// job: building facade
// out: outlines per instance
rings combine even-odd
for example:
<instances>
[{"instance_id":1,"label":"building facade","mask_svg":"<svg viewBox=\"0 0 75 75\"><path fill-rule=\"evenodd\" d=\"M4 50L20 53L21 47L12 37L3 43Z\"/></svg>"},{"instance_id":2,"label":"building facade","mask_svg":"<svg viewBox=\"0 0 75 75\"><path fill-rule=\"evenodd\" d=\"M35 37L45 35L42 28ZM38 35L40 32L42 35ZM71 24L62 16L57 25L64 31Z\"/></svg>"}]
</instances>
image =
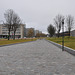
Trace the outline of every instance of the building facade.
<instances>
[{"instance_id":1,"label":"building facade","mask_svg":"<svg viewBox=\"0 0 75 75\"><path fill-rule=\"evenodd\" d=\"M42 34L42 31L36 30L35 31L35 36L37 36L37 34Z\"/></svg>"},{"instance_id":2,"label":"building facade","mask_svg":"<svg viewBox=\"0 0 75 75\"><path fill-rule=\"evenodd\" d=\"M25 24L21 24L19 28L18 27L15 34L15 38L24 38L25 34L25 27L26 25ZM2 24L0 24L0 38L7 38L8 36L8 32L9 32L6 26ZM10 32L10 38L13 38L13 34L14 36L12 29Z\"/></svg>"},{"instance_id":3,"label":"building facade","mask_svg":"<svg viewBox=\"0 0 75 75\"><path fill-rule=\"evenodd\" d=\"M72 31L71 31L70 35L75 37L75 30L74 30Z\"/></svg>"},{"instance_id":4,"label":"building facade","mask_svg":"<svg viewBox=\"0 0 75 75\"><path fill-rule=\"evenodd\" d=\"M35 30L35 37L39 32L39 30Z\"/></svg>"}]
</instances>

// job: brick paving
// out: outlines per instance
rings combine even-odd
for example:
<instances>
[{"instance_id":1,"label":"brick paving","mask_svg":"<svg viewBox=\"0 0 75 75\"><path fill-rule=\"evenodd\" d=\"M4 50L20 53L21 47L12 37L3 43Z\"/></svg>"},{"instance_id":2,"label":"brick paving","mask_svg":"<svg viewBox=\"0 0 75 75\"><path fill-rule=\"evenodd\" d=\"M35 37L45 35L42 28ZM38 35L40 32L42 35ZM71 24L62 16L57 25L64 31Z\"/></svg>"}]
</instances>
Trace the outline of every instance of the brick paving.
<instances>
[{"instance_id":1,"label":"brick paving","mask_svg":"<svg viewBox=\"0 0 75 75\"><path fill-rule=\"evenodd\" d=\"M63 51L59 48L53 45L45 40L38 40L36 41L27 43L19 44L8 46L0 47L0 75L75 75L75 56L72 55L64 51L62 52Z\"/></svg>"}]
</instances>

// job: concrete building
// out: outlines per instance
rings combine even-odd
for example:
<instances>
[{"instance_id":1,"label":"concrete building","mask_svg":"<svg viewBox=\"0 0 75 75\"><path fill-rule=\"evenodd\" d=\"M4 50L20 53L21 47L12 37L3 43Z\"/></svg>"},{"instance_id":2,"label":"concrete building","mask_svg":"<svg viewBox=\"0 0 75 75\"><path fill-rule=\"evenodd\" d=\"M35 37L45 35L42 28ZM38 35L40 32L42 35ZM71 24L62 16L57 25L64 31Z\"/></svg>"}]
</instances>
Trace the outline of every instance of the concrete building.
<instances>
[{"instance_id":1,"label":"concrete building","mask_svg":"<svg viewBox=\"0 0 75 75\"><path fill-rule=\"evenodd\" d=\"M15 34L15 38L19 38L17 37L21 38L24 38L25 34L25 27L26 25L25 24L21 24L19 28L18 27ZM6 26L2 24L0 24L0 38L7 38L8 34L8 30ZM11 31L10 34L10 38L13 38L13 31Z\"/></svg>"},{"instance_id":2,"label":"concrete building","mask_svg":"<svg viewBox=\"0 0 75 75\"><path fill-rule=\"evenodd\" d=\"M75 37L75 30L74 30L72 31L71 31L70 35Z\"/></svg>"},{"instance_id":3,"label":"concrete building","mask_svg":"<svg viewBox=\"0 0 75 75\"><path fill-rule=\"evenodd\" d=\"M42 34L42 31L36 30L35 31L35 36L38 34Z\"/></svg>"},{"instance_id":4,"label":"concrete building","mask_svg":"<svg viewBox=\"0 0 75 75\"><path fill-rule=\"evenodd\" d=\"M39 30L35 30L35 37L39 32Z\"/></svg>"},{"instance_id":5,"label":"concrete building","mask_svg":"<svg viewBox=\"0 0 75 75\"><path fill-rule=\"evenodd\" d=\"M42 34L42 31L39 31L40 34Z\"/></svg>"}]
</instances>

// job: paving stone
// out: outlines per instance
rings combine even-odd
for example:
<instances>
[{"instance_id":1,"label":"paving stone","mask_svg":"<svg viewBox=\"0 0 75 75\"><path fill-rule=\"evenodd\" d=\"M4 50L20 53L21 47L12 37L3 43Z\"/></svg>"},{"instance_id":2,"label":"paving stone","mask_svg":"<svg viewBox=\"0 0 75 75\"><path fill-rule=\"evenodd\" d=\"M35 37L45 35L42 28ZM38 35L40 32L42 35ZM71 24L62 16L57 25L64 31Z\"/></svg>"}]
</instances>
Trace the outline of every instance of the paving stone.
<instances>
[{"instance_id":1,"label":"paving stone","mask_svg":"<svg viewBox=\"0 0 75 75\"><path fill-rule=\"evenodd\" d=\"M37 40L37 41L26 43L13 45L0 47L0 75L75 75L75 56L72 55L64 51L62 52L63 51L59 48L48 42L44 40Z\"/></svg>"}]
</instances>

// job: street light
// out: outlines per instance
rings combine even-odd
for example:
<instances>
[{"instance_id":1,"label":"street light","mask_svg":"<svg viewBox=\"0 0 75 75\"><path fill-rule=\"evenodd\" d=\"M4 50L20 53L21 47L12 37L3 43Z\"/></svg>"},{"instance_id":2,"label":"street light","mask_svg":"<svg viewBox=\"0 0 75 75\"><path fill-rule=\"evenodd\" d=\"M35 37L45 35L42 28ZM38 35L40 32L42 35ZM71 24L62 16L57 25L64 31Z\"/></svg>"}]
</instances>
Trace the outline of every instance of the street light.
<instances>
[{"instance_id":1,"label":"street light","mask_svg":"<svg viewBox=\"0 0 75 75\"><path fill-rule=\"evenodd\" d=\"M64 19L62 19L62 51L64 51Z\"/></svg>"}]
</instances>

